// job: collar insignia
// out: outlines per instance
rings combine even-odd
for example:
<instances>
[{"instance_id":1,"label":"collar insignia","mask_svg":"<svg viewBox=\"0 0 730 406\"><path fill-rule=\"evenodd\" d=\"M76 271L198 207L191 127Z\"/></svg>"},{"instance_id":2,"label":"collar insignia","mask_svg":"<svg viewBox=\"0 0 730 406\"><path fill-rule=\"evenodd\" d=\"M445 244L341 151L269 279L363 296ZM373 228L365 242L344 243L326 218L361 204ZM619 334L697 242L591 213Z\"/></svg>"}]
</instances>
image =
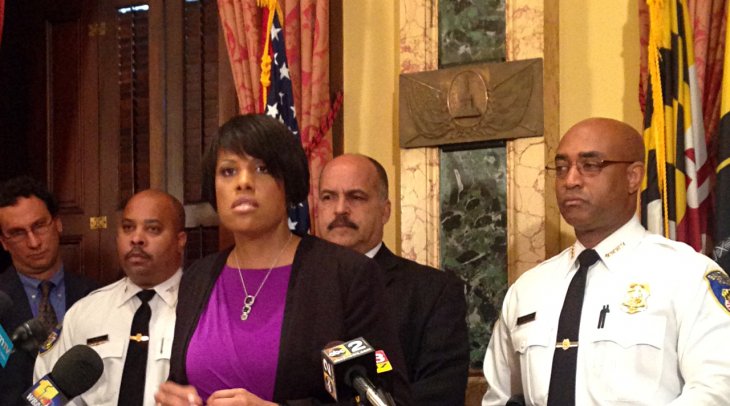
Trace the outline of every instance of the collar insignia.
<instances>
[{"instance_id":1,"label":"collar insignia","mask_svg":"<svg viewBox=\"0 0 730 406\"><path fill-rule=\"evenodd\" d=\"M647 300L650 295L650 289L648 284L636 283L631 283L628 288L626 295L622 304L622 310L629 314L634 314L646 310L647 306Z\"/></svg>"},{"instance_id":2,"label":"collar insignia","mask_svg":"<svg viewBox=\"0 0 730 406\"><path fill-rule=\"evenodd\" d=\"M610 257L610 256L615 254L625 247L625 243L623 242L622 242L614 248L606 254L605 253L605 257Z\"/></svg>"}]
</instances>

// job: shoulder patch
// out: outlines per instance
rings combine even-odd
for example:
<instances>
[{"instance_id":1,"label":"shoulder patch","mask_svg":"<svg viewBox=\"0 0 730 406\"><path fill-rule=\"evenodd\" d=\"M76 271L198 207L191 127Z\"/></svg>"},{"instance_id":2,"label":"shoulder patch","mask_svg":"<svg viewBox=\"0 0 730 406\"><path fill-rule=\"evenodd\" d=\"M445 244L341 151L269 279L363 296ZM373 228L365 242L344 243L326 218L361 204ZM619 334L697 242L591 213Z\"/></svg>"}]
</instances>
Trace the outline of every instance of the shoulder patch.
<instances>
[{"instance_id":1,"label":"shoulder patch","mask_svg":"<svg viewBox=\"0 0 730 406\"><path fill-rule=\"evenodd\" d=\"M730 315L730 278L723 270L712 270L705 275L710 290L726 312Z\"/></svg>"},{"instance_id":2,"label":"shoulder patch","mask_svg":"<svg viewBox=\"0 0 730 406\"><path fill-rule=\"evenodd\" d=\"M39 350L39 354L41 355L52 349L58 340L60 336L62 328L62 324L57 324L55 328L51 332L45 342L40 346Z\"/></svg>"}]
</instances>

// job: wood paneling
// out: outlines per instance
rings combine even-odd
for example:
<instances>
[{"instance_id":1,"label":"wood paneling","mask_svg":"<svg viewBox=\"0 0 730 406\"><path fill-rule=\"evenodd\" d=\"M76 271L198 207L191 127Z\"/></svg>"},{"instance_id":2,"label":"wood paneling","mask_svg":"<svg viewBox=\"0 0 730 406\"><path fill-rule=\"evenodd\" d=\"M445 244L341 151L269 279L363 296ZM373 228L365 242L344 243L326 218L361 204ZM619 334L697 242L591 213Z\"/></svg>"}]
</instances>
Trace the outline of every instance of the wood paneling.
<instances>
[{"instance_id":1,"label":"wood paneling","mask_svg":"<svg viewBox=\"0 0 730 406\"><path fill-rule=\"evenodd\" d=\"M202 181L201 172L202 155L216 133L218 126L218 15L216 3L213 1L187 2L184 8L184 42L183 55L184 77L183 81L184 93L184 203L202 203L201 185Z\"/></svg>"},{"instance_id":2,"label":"wood paneling","mask_svg":"<svg viewBox=\"0 0 730 406\"><path fill-rule=\"evenodd\" d=\"M16 150L10 153L3 149L0 159L15 170L2 173L4 178L25 172L46 180L52 192L60 199L63 226L61 254L68 270L88 275L105 284L121 276L115 240L117 221L125 199L148 186L166 189L181 200L185 197L200 206L200 161L203 151L221 123L235 113L235 93L224 44L220 34L216 1L110 0L25 0L8 4L8 20L0 53L0 91L4 91L0 108L0 126L13 135L0 134L3 145ZM216 215L209 209L191 211L187 225L193 237L186 259L191 260L218 249ZM107 216L107 229L89 230L90 217ZM11 65L3 59L9 55L14 60ZM134 5L132 13L120 11Z\"/></svg>"},{"instance_id":3,"label":"wood paneling","mask_svg":"<svg viewBox=\"0 0 730 406\"><path fill-rule=\"evenodd\" d=\"M64 226L61 242L61 253L67 271L81 273L101 281L107 281L113 278L101 266L99 249L99 232L89 228L89 217L99 215L99 175L98 88L98 58L96 37L90 35L90 26L94 16L93 12L83 6L89 3L85 1L73 1L63 8L53 4L48 10L42 32L45 38L45 53L46 91L43 106L37 105L36 111L47 110L46 157L47 178L49 187L59 201L59 213Z\"/></svg>"},{"instance_id":4,"label":"wood paneling","mask_svg":"<svg viewBox=\"0 0 730 406\"><path fill-rule=\"evenodd\" d=\"M117 12L116 19L116 46L118 57L119 112L119 201L125 201L134 194L150 187L150 104L149 17L147 9L129 7Z\"/></svg>"}]
</instances>

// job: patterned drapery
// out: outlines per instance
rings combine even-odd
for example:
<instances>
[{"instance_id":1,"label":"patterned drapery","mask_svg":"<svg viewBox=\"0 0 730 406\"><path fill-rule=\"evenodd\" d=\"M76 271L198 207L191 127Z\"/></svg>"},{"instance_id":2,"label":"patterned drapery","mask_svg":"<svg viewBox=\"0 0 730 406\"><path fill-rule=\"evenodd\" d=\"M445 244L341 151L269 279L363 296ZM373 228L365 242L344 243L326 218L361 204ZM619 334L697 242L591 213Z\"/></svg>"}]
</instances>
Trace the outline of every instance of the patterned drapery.
<instances>
[{"instance_id":1,"label":"patterned drapery","mask_svg":"<svg viewBox=\"0 0 730 406\"><path fill-rule=\"evenodd\" d=\"M696 0L688 2L689 10L692 17L694 32L695 67L697 72L698 84L702 96L703 116L707 143L710 149L716 133L720 114L720 96L724 58L725 40L725 26L723 22L726 4L726 0Z\"/></svg>"},{"instance_id":2,"label":"patterned drapery","mask_svg":"<svg viewBox=\"0 0 730 406\"><path fill-rule=\"evenodd\" d=\"M218 0L218 6L223 34L225 39L238 99L240 113L260 113L260 85L259 81L260 35L261 26L260 21L260 10L257 6L256 0Z\"/></svg>"},{"instance_id":3,"label":"patterned drapery","mask_svg":"<svg viewBox=\"0 0 730 406\"><path fill-rule=\"evenodd\" d=\"M4 0L0 0L0 45L2 42L3 25L4 11Z\"/></svg>"}]
</instances>

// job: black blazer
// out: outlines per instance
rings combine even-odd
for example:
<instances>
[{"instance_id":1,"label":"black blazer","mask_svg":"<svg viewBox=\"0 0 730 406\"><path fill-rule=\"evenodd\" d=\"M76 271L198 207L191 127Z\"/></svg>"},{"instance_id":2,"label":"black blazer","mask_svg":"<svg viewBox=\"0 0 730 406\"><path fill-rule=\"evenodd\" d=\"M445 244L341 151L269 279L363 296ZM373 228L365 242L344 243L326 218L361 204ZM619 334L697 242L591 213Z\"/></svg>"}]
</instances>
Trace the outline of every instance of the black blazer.
<instances>
[{"instance_id":1,"label":"black blazer","mask_svg":"<svg viewBox=\"0 0 730 406\"><path fill-rule=\"evenodd\" d=\"M363 337L374 347L385 351L394 369L391 374L394 396L399 405L411 405L410 393L404 368L405 364L391 319L387 312L381 271L375 262L362 255L312 236L305 236L299 244L293 261L286 299L273 400L281 404L294 405L315 405L335 402L324 388L321 351L328 343ZM208 256L194 263L184 272L178 297L176 325L170 363L170 380L182 384L188 384L186 372L186 354L191 337L195 331L201 314L206 307L212 290L230 252L230 248L223 252Z\"/></svg>"},{"instance_id":2,"label":"black blazer","mask_svg":"<svg viewBox=\"0 0 730 406\"><path fill-rule=\"evenodd\" d=\"M417 405L449 406L464 406L468 376L469 348L466 321L466 305L464 284L453 273L440 271L395 255L383 244L374 258L385 272L386 291L392 304L391 313L395 318L401 345L405 355L413 399Z\"/></svg>"},{"instance_id":3,"label":"black blazer","mask_svg":"<svg viewBox=\"0 0 730 406\"><path fill-rule=\"evenodd\" d=\"M16 351L11 355L5 368L0 368L0 406L27 405L20 397L32 384L35 355L31 355L23 351ZM14 303L11 310L0 316L0 323L9 336L21 324L33 318L29 302L17 272L12 265L0 274L0 290L6 293ZM70 308L75 302L96 288L98 284L92 280L85 277L79 276L65 269L64 277L66 300L66 309Z\"/></svg>"}]
</instances>

